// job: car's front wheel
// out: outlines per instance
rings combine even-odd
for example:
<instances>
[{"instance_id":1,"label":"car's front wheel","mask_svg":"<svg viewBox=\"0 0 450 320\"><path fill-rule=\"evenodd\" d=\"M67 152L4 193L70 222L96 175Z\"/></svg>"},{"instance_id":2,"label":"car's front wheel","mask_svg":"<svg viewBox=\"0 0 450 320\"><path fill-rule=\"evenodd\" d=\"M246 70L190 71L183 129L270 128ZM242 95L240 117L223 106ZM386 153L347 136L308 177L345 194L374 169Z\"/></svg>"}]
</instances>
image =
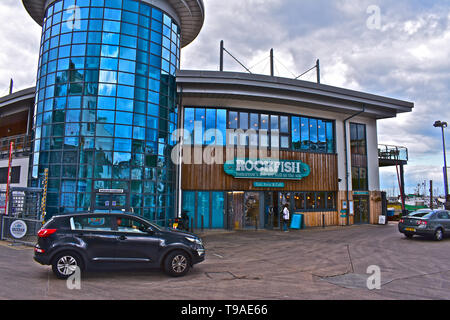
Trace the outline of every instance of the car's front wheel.
<instances>
[{"instance_id":1,"label":"car's front wheel","mask_svg":"<svg viewBox=\"0 0 450 320\"><path fill-rule=\"evenodd\" d=\"M439 241L443 240L444 234L443 235L443 230L440 228L439 228L435 231L434 235L434 239L435 241Z\"/></svg>"},{"instance_id":2,"label":"car's front wheel","mask_svg":"<svg viewBox=\"0 0 450 320\"><path fill-rule=\"evenodd\" d=\"M81 269L81 259L76 254L69 252L65 252L67 253L62 253L57 255L53 260L52 267L53 273L60 279L67 279L77 271L77 268Z\"/></svg>"},{"instance_id":3,"label":"car's front wheel","mask_svg":"<svg viewBox=\"0 0 450 320\"><path fill-rule=\"evenodd\" d=\"M181 277L185 275L189 272L191 266L190 261L188 254L182 251L175 251L168 254L164 262L164 266L165 272L169 275L173 277Z\"/></svg>"}]
</instances>

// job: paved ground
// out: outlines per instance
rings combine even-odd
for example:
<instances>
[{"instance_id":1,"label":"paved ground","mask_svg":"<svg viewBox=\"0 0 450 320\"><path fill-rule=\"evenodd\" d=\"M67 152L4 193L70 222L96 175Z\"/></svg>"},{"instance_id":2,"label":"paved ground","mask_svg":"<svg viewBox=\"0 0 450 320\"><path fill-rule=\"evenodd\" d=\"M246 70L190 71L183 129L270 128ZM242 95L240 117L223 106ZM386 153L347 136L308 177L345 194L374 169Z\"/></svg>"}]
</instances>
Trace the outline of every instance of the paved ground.
<instances>
[{"instance_id":1,"label":"paved ground","mask_svg":"<svg viewBox=\"0 0 450 320\"><path fill-rule=\"evenodd\" d=\"M169 278L159 271L137 271L132 272L114 271L90 273L82 276L81 290L68 290L65 281L57 280L48 267L41 266L32 261L33 249L12 245L0 241L0 299L144 299L179 300L188 299L197 300L274 299L278 300L301 299L339 300L368 299L450 299L450 238L438 243L418 237L410 241L398 233L396 224L385 226L363 226L339 227L282 233L278 231L257 231L207 234L203 236L207 250L207 258L205 262L195 267L189 275L181 279ZM367 267L377 265L381 270L381 290L368 290L366 285L368 276Z\"/></svg>"}]
</instances>

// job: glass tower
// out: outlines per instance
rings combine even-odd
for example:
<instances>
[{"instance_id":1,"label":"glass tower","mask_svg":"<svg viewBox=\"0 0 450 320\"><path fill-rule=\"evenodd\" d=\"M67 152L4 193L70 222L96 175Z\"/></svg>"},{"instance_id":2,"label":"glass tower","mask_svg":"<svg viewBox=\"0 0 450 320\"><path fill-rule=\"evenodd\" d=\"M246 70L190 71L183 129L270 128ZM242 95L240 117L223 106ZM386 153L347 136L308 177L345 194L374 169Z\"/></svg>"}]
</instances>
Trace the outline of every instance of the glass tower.
<instances>
[{"instance_id":1,"label":"glass tower","mask_svg":"<svg viewBox=\"0 0 450 320\"><path fill-rule=\"evenodd\" d=\"M143 1L125 0L57 0L46 7L44 18L37 79L34 127L34 146L30 171L30 186L41 187L44 179L44 172L48 167L47 218L57 213L93 210L122 210L131 211L162 224L174 216L175 168L170 159L172 144L170 136L177 125L177 98L175 76L179 61L181 30L175 19L162 10Z\"/></svg>"}]
</instances>

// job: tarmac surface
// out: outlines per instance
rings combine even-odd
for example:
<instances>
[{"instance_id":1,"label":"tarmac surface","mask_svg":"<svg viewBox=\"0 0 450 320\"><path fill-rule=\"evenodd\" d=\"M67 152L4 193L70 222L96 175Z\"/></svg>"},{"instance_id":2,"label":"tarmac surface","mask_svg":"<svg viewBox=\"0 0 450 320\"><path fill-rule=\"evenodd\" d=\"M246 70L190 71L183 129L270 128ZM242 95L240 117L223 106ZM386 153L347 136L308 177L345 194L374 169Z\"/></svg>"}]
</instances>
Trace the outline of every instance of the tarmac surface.
<instances>
[{"instance_id":1,"label":"tarmac surface","mask_svg":"<svg viewBox=\"0 0 450 320\"><path fill-rule=\"evenodd\" d=\"M211 232L202 235L207 251L206 261L196 266L186 277L174 279L157 270L127 271L112 271L84 273L81 279L81 289L69 290L66 282L55 278L50 267L42 266L33 261L33 248L0 242L0 299L13 300L19 299L110 300L310 300L450 300L450 239L438 242L419 237L409 240L399 233L395 222L385 226L371 225L302 230L285 233L278 231ZM369 266L377 266L381 272L381 289L368 290L367 284L373 274L368 272Z\"/></svg>"}]
</instances>

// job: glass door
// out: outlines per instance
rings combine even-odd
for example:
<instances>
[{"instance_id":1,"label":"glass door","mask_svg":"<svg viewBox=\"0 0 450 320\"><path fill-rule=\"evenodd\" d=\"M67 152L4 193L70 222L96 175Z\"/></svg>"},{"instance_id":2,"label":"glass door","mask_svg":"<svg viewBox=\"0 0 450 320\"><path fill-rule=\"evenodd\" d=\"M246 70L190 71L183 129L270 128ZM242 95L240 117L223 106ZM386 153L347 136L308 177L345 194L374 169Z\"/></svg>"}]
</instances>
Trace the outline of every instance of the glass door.
<instances>
[{"instance_id":1,"label":"glass door","mask_svg":"<svg viewBox=\"0 0 450 320\"><path fill-rule=\"evenodd\" d=\"M228 228L232 230L239 230L245 227L244 220L244 192L227 192L227 214Z\"/></svg>"},{"instance_id":2,"label":"glass door","mask_svg":"<svg viewBox=\"0 0 450 320\"><path fill-rule=\"evenodd\" d=\"M265 228L269 229L278 228L279 226L279 217L278 192L268 191L264 193L265 201L264 199L265 207Z\"/></svg>"},{"instance_id":3,"label":"glass door","mask_svg":"<svg viewBox=\"0 0 450 320\"><path fill-rule=\"evenodd\" d=\"M369 222L369 197L367 196L354 196L354 224L368 224Z\"/></svg>"},{"instance_id":4,"label":"glass door","mask_svg":"<svg viewBox=\"0 0 450 320\"><path fill-rule=\"evenodd\" d=\"M244 198L244 219L243 224L244 228L252 229L256 228L259 224L260 214L260 194L257 192L246 192Z\"/></svg>"}]
</instances>

